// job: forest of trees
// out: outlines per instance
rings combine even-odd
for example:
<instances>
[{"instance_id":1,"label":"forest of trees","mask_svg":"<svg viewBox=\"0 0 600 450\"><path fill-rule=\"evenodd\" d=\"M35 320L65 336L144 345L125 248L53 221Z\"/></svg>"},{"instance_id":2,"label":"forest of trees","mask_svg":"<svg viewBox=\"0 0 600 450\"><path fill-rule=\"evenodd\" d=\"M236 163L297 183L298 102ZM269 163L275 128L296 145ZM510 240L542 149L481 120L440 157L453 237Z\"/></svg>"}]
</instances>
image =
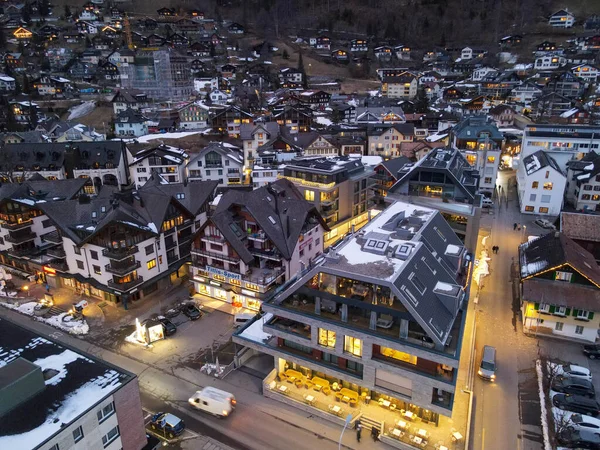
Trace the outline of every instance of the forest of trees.
<instances>
[{"instance_id":1,"label":"forest of trees","mask_svg":"<svg viewBox=\"0 0 600 450\"><path fill-rule=\"evenodd\" d=\"M262 30L267 37L285 36L296 33L301 29L355 32L381 38L391 38L412 46L451 45L469 43L473 45L493 44L504 35L526 32L533 25L544 23L545 18L553 12L552 0L315 0L201 0L198 5L217 18L225 18L235 20L251 27L254 31Z\"/></svg>"}]
</instances>

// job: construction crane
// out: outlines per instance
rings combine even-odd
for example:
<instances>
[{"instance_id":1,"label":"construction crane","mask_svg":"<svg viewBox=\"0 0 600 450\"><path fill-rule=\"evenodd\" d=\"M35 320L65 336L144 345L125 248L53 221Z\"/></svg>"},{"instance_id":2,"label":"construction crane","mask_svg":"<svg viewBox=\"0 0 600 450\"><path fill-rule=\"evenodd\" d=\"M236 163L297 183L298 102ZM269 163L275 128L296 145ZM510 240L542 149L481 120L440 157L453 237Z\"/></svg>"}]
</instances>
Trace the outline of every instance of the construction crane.
<instances>
[{"instance_id":1,"label":"construction crane","mask_svg":"<svg viewBox=\"0 0 600 450\"><path fill-rule=\"evenodd\" d=\"M131 29L129 19L127 13L124 16L124 26L126 38L127 47L131 50L134 50L135 47L134 47L132 39Z\"/></svg>"}]
</instances>

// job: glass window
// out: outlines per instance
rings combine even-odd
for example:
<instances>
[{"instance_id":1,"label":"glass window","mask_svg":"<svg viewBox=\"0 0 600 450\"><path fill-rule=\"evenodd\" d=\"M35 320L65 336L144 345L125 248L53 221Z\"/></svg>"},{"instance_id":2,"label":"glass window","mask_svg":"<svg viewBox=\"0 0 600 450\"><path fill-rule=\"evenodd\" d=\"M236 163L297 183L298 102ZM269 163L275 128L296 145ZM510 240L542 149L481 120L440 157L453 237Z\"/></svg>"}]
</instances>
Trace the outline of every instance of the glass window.
<instances>
[{"instance_id":1,"label":"glass window","mask_svg":"<svg viewBox=\"0 0 600 450\"><path fill-rule=\"evenodd\" d=\"M95 274L101 275L102 274L100 266L94 265L93 264L93 269Z\"/></svg>"},{"instance_id":2,"label":"glass window","mask_svg":"<svg viewBox=\"0 0 600 450\"><path fill-rule=\"evenodd\" d=\"M146 255L148 255L152 254L154 250L154 246L151 244L145 247L145 251Z\"/></svg>"},{"instance_id":3,"label":"glass window","mask_svg":"<svg viewBox=\"0 0 600 450\"><path fill-rule=\"evenodd\" d=\"M398 360L411 364L416 365L417 363L417 357L413 355L386 347L381 346L380 349L380 353L385 356Z\"/></svg>"},{"instance_id":4,"label":"glass window","mask_svg":"<svg viewBox=\"0 0 600 450\"><path fill-rule=\"evenodd\" d=\"M115 426L114 428L110 430L107 434L102 437L102 441L103 445L105 448L120 435L119 428L119 426Z\"/></svg>"},{"instance_id":5,"label":"glass window","mask_svg":"<svg viewBox=\"0 0 600 450\"><path fill-rule=\"evenodd\" d=\"M149 270L154 268L155 266L156 268L156 260L155 258L147 262L147 269Z\"/></svg>"},{"instance_id":6,"label":"glass window","mask_svg":"<svg viewBox=\"0 0 600 450\"><path fill-rule=\"evenodd\" d=\"M360 339L349 336L345 336L344 351L352 354L356 356L362 356L362 342Z\"/></svg>"},{"instance_id":7,"label":"glass window","mask_svg":"<svg viewBox=\"0 0 600 450\"><path fill-rule=\"evenodd\" d=\"M321 328L319 328L319 344L327 347L331 347L333 348L335 347L336 339L336 333L333 331L328 330Z\"/></svg>"},{"instance_id":8,"label":"glass window","mask_svg":"<svg viewBox=\"0 0 600 450\"><path fill-rule=\"evenodd\" d=\"M555 330L558 331L562 331L563 329L563 327L564 323L562 322L556 322L555 326Z\"/></svg>"},{"instance_id":9,"label":"glass window","mask_svg":"<svg viewBox=\"0 0 600 450\"><path fill-rule=\"evenodd\" d=\"M308 201L314 201L314 196L315 192L311 190L305 190L305 199Z\"/></svg>"},{"instance_id":10,"label":"glass window","mask_svg":"<svg viewBox=\"0 0 600 450\"><path fill-rule=\"evenodd\" d=\"M534 194L530 194L530 201L531 201L535 202L536 200L536 196L538 195Z\"/></svg>"},{"instance_id":11,"label":"glass window","mask_svg":"<svg viewBox=\"0 0 600 450\"><path fill-rule=\"evenodd\" d=\"M577 313L577 318L580 319L586 319L586 321L589 317L589 311L583 310L578 310Z\"/></svg>"},{"instance_id":12,"label":"glass window","mask_svg":"<svg viewBox=\"0 0 600 450\"><path fill-rule=\"evenodd\" d=\"M114 406L114 402L112 402L102 408L101 410L97 411L97 417L100 424L115 412Z\"/></svg>"},{"instance_id":13,"label":"glass window","mask_svg":"<svg viewBox=\"0 0 600 450\"><path fill-rule=\"evenodd\" d=\"M545 184L544 182L543 189L546 190L552 190L553 186L553 183L551 182L546 182Z\"/></svg>"},{"instance_id":14,"label":"glass window","mask_svg":"<svg viewBox=\"0 0 600 450\"><path fill-rule=\"evenodd\" d=\"M77 266L80 270L84 270L84 265L83 261L77 260L76 259Z\"/></svg>"},{"instance_id":15,"label":"glass window","mask_svg":"<svg viewBox=\"0 0 600 450\"><path fill-rule=\"evenodd\" d=\"M532 189L537 189L539 185L539 182L535 181L532 184Z\"/></svg>"},{"instance_id":16,"label":"glass window","mask_svg":"<svg viewBox=\"0 0 600 450\"><path fill-rule=\"evenodd\" d=\"M84 436L82 426L80 426L74 430L73 433L73 437L75 442L79 442Z\"/></svg>"},{"instance_id":17,"label":"glass window","mask_svg":"<svg viewBox=\"0 0 600 450\"><path fill-rule=\"evenodd\" d=\"M534 207L532 206L526 206L525 209L525 211L529 212L533 212L534 211Z\"/></svg>"},{"instance_id":18,"label":"glass window","mask_svg":"<svg viewBox=\"0 0 600 450\"><path fill-rule=\"evenodd\" d=\"M93 250L90 250L90 255L92 259L97 260L98 260L98 252Z\"/></svg>"},{"instance_id":19,"label":"glass window","mask_svg":"<svg viewBox=\"0 0 600 450\"><path fill-rule=\"evenodd\" d=\"M541 203L550 203L551 201L551 195L542 195L541 198Z\"/></svg>"},{"instance_id":20,"label":"glass window","mask_svg":"<svg viewBox=\"0 0 600 450\"><path fill-rule=\"evenodd\" d=\"M548 213L549 211L550 210L546 207L540 207L539 210L540 213Z\"/></svg>"},{"instance_id":21,"label":"glass window","mask_svg":"<svg viewBox=\"0 0 600 450\"><path fill-rule=\"evenodd\" d=\"M78 255L81 255L81 249L79 247L75 246L74 247L74 253Z\"/></svg>"},{"instance_id":22,"label":"glass window","mask_svg":"<svg viewBox=\"0 0 600 450\"><path fill-rule=\"evenodd\" d=\"M583 334L584 328L583 326L576 326L575 333L575 334L579 334L579 335Z\"/></svg>"},{"instance_id":23,"label":"glass window","mask_svg":"<svg viewBox=\"0 0 600 450\"><path fill-rule=\"evenodd\" d=\"M557 271L556 273L555 280L565 281L570 282L572 277L572 273L568 272Z\"/></svg>"}]
</instances>

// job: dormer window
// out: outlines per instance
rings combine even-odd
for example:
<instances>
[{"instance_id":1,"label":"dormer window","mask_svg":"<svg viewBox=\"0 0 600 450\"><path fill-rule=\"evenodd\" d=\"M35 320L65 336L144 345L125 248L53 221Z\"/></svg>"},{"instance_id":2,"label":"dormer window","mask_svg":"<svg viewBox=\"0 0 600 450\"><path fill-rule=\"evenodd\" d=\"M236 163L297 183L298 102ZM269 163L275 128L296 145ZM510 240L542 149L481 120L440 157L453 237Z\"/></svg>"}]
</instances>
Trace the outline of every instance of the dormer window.
<instances>
[{"instance_id":1,"label":"dormer window","mask_svg":"<svg viewBox=\"0 0 600 450\"><path fill-rule=\"evenodd\" d=\"M97 217L97 213L96 211L92 211L91 216L92 218L96 218Z\"/></svg>"},{"instance_id":2,"label":"dormer window","mask_svg":"<svg viewBox=\"0 0 600 450\"><path fill-rule=\"evenodd\" d=\"M185 198L185 194L183 193L177 193L176 195L176 199L183 199Z\"/></svg>"}]
</instances>

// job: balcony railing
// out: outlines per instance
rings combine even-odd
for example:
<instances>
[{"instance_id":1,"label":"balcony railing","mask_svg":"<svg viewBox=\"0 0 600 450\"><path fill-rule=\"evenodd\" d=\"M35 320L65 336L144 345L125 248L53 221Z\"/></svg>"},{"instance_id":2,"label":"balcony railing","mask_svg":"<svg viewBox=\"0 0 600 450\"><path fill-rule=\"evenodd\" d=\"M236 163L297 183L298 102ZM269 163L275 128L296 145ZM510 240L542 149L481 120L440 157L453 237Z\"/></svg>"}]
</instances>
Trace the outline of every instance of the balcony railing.
<instances>
[{"instance_id":1,"label":"balcony railing","mask_svg":"<svg viewBox=\"0 0 600 450\"><path fill-rule=\"evenodd\" d=\"M14 223L4 222L1 224L2 228L9 230L19 230L19 229L31 226L33 223L32 219L31 219L18 223Z\"/></svg>"},{"instance_id":2,"label":"balcony railing","mask_svg":"<svg viewBox=\"0 0 600 450\"><path fill-rule=\"evenodd\" d=\"M140 267L140 261L134 261L128 264L117 265L107 264L105 266L105 271L111 273L118 275L125 275L134 271Z\"/></svg>"},{"instance_id":3,"label":"balcony railing","mask_svg":"<svg viewBox=\"0 0 600 450\"><path fill-rule=\"evenodd\" d=\"M227 255L225 255L194 247L192 247L191 251L192 255L202 256L207 257L214 259L222 260L230 262L237 263L240 261L240 258Z\"/></svg>"},{"instance_id":4,"label":"balcony railing","mask_svg":"<svg viewBox=\"0 0 600 450\"><path fill-rule=\"evenodd\" d=\"M54 247L47 250L46 254L51 257L55 258L62 259L66 258L66 254L63 248L59 246L55 247Z\"/></svg>"},{"instance_id":5,"label":"balcony railing","mask_svg":"<svg viewBox=\"0 0 600 450\"><path fill-rule=\"evenodd\" d=\"M248 249L251 254L255 256L263 257L269 259L280 261L282 257L280 253L277 250L273 249L268 250L249 247Z\"/></svg>"},{"instance_id":6,"label":"balcony railing","mask_svg":"<svg viewBox=\"0 0 600 450\"><path fill-rule=\"evenodd\" d=\"M225 238L222 236L215 236L209 235L205 235L201 237L201 240L204 241L214 242L222 244L225 242Z\"/></svg>"},{"instance_id":7,"label":"balcony railing","mask_svg":"<svg viewBox=\"0 0 600 450\"><path fill-rule=\"evenodd\" d=\"M19 244L25 242L34 240L36 237L36 233L27 232L26 233L12 234L10 234L4 238L6 241L15 244Z\"/></svg>"},{"instance_id":8,"label":"balcony railing","mask_svg":"<svg viewBox=\"0 0 600 450\"><path fill-rule=\"evenodd\" d=\"M62 242L62 237L58 231L54 231L49 233L48 233L41 236L41 238L43 241L52 243L57 244L61 244Z\"/></svg>"},{"instance_id":9,"label":"balcony railing","mask_svg":"<svg viewBox=\"0 0 600 450\"><path fill-rule=\"evenodd\" d=\"M260 232L256 233L250 233L248 234L248 238L249 240L253 240L261 242L263 242L267 240L267 237L265 233L263 232Z\"/></svg>"},{"instance_id":10,"label":"balcony railing","mask_svg":"<svg viewBox=\"0 0 600 450\"><path fill-rule=\"evenodd\" d=\"M8 250L8 253L13 256L17 257L30 256L34 256L38 254L39 254L39 248L34 246L35 247L20 248L14 249L16 248L12 248Z\"/></svg>"},{"instance_id":11,"label":"balcony railing","mask_svg":"<svg viewBox=\"0 0 600 450\"><path fill-rule=\"evenodd\" d=\"M213 163L205 163L205 168L211 169L212 168L222 168L223 166L222 162L217 162Z\"/></svg>"},{"instance_id":12,"label":"balcony railing","mask_svg":"<svg viewBox=\"0 0 600 450\"><path fill-rule=\"evenodd\" d=\"M135 287L143 283L143 278L142 276L138 276L137 278L128 282L116 282L113 280L109 280L108 282L108 286L119 291L126 291Z\"/></svg>"},{"instance_id":13,"label":"balcony railing","mask_svg":"<svg viewBox=\"0 0 600 450\"><path fill-rule=\"evenodd\" d=\"M138 252L138 246L132 246L125 248L109 248L103 249L102 254L106 257L110 259L117 260L122 260Z\"/></svg>"}]
</instances>

